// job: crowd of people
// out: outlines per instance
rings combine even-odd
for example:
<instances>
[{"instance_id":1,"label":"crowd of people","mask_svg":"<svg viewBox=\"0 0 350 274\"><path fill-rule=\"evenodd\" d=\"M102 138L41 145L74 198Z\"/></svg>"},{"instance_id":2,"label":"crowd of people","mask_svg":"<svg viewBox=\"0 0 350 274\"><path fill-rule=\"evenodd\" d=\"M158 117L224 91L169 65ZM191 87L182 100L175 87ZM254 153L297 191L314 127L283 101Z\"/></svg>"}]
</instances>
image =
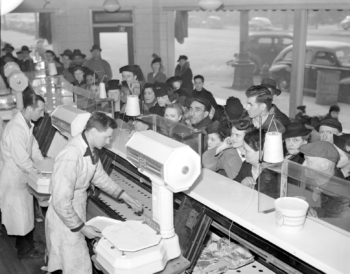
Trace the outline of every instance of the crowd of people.
<instances>
[{"instance_id":1,"label":"crowd of people","mask_svg":"<svg viewBox=\"0 0 350 274\"><path fill-rule=\"evenodd\" d=\"M212 93L205 88L205 78L201 75L193 75L187 56L181 55L178 59L178 63L171 77L165 76L161 58L155 54L151 63L152 72L148 73L146 79L139 65L127 65L120 68L122 80L114 79L110 65L101 56L102 49L95 44L91 49L91 59L87 60L78 48L72 51L67 49L61 54L59 59L53 51L47 50L44 54L45 63L55 63L58 73L74 85L98 92L98 83L105 82L109 96L115 102L115 119L124 121L127 117L126 110L128 95L139 95L141 114L154 114L183 125L195 131L202 132L205 137L205 144L202 156L202 165L248 187L257 189L260 181L259 191L270 193L272 197L279 197L280 186L274 177L268 171L259 169L266 132L279 132L284 142L285 159L324 173L344 179L350 179L350 134L343 134L341 124L338 119L340 108L336 106L331 106L328 114L319 118L316 124L307 123L305 116L305 107L299 107L300 113L292 120L274 104L274 97L281 94L274 80L269 78L263 79L260 85L251 86L246 91L246 109L238 98L228 97L224 106L218 105ZM66 149L55 159L61 163L57 165L56 178L52 181L53 201L48 210L47 238L51 269L62 269L62 262L73 265L72 272L78 266L70 260L75 256L71 250L75 250L72 245L81 245L81 237L76 237L75 232L80 231L89 238L96 236L98 232L84 228L84 210L78 213L67 211L64 206L68 203L67 197L73 194L77 183L81 199L86 200L85 193L90 181L79 177L85 168L95 170L97 152L92 148L101 148L111 136L115 123L108 118L94 114L81 137L80 143L76 140L70 144L72 153ZM3 157L3 168L0 173L0 200L3 213L3 222L8 232L18 236L17 242L18 256L23 256L33 249L32 240L32 219L25 220L21 232L12 228L12 218L4 205L11 209L14 205L12 200L5 200L4 187L10 187L3 183L16 173L21 174L21 168L32 164L31 155L43 158L35 142L31 144L30 158L26 150L20 151L24 155L13 153L12 148L16 139L12 128L17 128L15 123L21 123L21 129L28 138L32 126L31 121L40 118L44 102L43 98L32 95L25 100L24 111L6 126L0 145ZM327 194L319 190L315 184L315 196L322 196L321 211L313 212L314 216L340 216L333 212L349 212L349 201L338 203L335 210L334 202L340 197L331 188ZM13 47L7 44L3 49L6 53L2 58L2 64L12 61L18 62L24 72L35 69L28 47L23 46L16 59L12 54ZM99 177L89 173L88 179L118 198L122 195L120 189L112 188L99 163L97 167ZM60 184L59 176L70 181L72 189L63 191ZM148 130L149 126L140 120L133 123L136 131ZM67 179L67 171L73 168L70 161L78 162L82 170L72 170L70 174L75 174ZM61 250L56 248L61 244L63 234L68 235L72 241L63 245ZM124 193L124 198L137 208L139 204ZM299 186L301 182L291 178L290 183ZM172 138L173 126L165 133ZM57 230L54 226L58 223L61 228ZM84 154L83 161L77 155ZM101 178L105 178L106 184L102 183ZM32 217L34 212L26 212ZM0 137L3 130L0 124ZM99 129L104 135L99 136ZM86 260L85 252L82 260ZM94 139L98 135L101 139ZM28 196L21 199L28 200Z\"/></svg>"}]
</instances>

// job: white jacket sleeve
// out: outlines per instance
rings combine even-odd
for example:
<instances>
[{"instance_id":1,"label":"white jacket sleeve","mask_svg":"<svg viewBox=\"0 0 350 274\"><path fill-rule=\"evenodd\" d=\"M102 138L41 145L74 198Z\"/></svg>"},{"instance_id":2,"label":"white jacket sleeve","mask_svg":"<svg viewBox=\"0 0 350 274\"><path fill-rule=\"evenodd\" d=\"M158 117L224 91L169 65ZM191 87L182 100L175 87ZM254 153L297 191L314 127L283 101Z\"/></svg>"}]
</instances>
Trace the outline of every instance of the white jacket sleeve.
<instances>
[{"instance_id":1,"label":"white jacket sleeve","mask_svg":"<svg viewBox=\"0 0 350 274\"><path fill-rule=\"evenodd\" d=\"M118 197L123 189L114 181L110 178L103 168L101 161L99 160L97 164L97 168L93 178L92 181L93 184L110 195L115 198Z\"/></svg>"},{"instance_id":2,"label":"white jacket sleeve","mask_svg":"<svg viewBox=\"0 0 350 274\"><path fill-rule=\"evenodd\" d=\"M7 140L5 140L8 145L11 152L11 155L15 163L22 171L27 172L33 169L33 162L31 158L26 149L27 144L26 143L26 133L19 127L13 127L11 130L11 134L7 135Z\"/></svg>"},{"instance_id":3,"label":"white jacket sleeve","mask_svg":"<svg viewBox=\"0 0 350 274\"><path fill-rule=\"evenodd\" d=\"M39 146L37 141L35 137L33 136L32 153L32 158L34 162L43 160L44 158L39 148Z\"/></svg>"}]
</instances>

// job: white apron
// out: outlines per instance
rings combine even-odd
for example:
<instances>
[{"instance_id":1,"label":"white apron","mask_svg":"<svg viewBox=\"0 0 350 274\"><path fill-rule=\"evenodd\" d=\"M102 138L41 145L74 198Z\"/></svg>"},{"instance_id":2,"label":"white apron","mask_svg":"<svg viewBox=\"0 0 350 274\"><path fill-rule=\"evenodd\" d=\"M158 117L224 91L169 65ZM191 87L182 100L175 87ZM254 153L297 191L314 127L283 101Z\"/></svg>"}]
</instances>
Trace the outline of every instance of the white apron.
<instances>
[{"instance_id":1,"label":"white apron","mask_svg":"<svg viewBox=\"0 0 350 274\"><path fill-rule=\"evenodd\" d=\"M100 161L94 166L90 156L85 155L88 146L83 139L81 134L72 139L56 158L51 182L50 191L52 195L46 218L45 228L46 232L47 255L49 256L48 267L48 271L51 272L58 270L62 270L64 274L92 274L92 267L88 249L84 236L80 231L74 232L70 229L76 229L86 221L87 190L92 183L113 196L117 196L122 189L114 182L113 182L105 172Z\"/></svg>"},{"instance_id":2,"label":"white apron","mask_svg":"<svg viewBox=\"0 0 350 274\"><path fill-rule=\"evenodd\" d=\"M46 215L46 222L45 226L47 250L49 258L48 267L48 271L51 272L58 270L62 270L64 274L68 274L72 273L77 274L88 274L92 273L92 267L88 248L85 240L85 236L80 232L73 232L64 224L51 205L50 205ZM73 206L75 211L84 222L86 221L86 212L87 192L85 189L84 193L76 192L74 194Z\"/></svg>"},{"instance_id":3,"label":"white apron","mask_svg":"<svg viewBox=\"0 0 350 274\"><path fill-rule=\"evenodd\" d=\"M36 140L32 133L33 127L29 128L22 114L18 112L5 128L0 145L1 156L3 160L2 167L0 171L0 199L2 215L2 223L6 228L8 235L16 235L23 236L30 232L34 227L34 216L33 197L26 189L27 179L24 172L32 169L33 162L32 158L39 160L43 159Z\"/></svg>"}]
</instances>

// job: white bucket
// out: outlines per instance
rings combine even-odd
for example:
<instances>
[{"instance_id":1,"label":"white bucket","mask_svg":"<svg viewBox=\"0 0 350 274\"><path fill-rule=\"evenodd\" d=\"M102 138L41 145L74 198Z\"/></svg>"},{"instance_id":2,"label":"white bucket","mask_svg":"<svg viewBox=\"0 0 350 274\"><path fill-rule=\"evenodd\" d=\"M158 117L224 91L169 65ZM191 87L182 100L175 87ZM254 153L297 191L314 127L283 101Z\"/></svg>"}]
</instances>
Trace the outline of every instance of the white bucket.
<instances>
[{"instance_id":1,"label":"white bucket","mask_svg":"<svg viewBox=\"0 0 350 274\"><path fill-rule=\"evenodd\" d=\"M293 197L282 197L284 198L279 198L275 200L275 205L276 223L277 229L290 233L293 233L301 231L304 225L309 204L305 201L301 199Z\"/></svg>"}]
</instances>

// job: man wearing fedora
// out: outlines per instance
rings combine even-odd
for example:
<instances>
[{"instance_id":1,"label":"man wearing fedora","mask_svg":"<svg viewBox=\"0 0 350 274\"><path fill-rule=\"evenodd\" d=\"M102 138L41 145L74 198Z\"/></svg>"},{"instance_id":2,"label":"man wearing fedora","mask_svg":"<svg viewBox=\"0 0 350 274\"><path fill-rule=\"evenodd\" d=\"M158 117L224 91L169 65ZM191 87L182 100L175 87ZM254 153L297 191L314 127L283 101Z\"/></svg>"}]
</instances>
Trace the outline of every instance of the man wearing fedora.
<instances>
[{"instance_id":1,"label":"man wearing fedora","mask_svg":"<svg viewBox=\"0 0 350 274\"><path fill-rule=\"evenodd\" d=\"M71 50L67 49L61 54L60 53L61 59L61 61L63 65L63 69L62 74L67 81L71 83L75 81L75 78L74 78L72 73L69 70L69 68L72 62L72 54L73 54Z\"/></svg>"},{"instance_id":2,"label":"man wearing fedora","mask_svg":"<svg viewBox=\"0 0 350 274\"><path fill-rule=\"evenodd\" d=\"M175 76L180 76L182 80L182 88L186 88L192 91L193 89L193 84L192 80L193 76L192 71L190 67L190 65L188 61L188 57L184 55L180 55L178 60L178 64L175 69Z\"/></svg>"},{"instance_id":3,"label":"man wearing fedora","mask_svg":"<svg viewBox=\"0 0 350 274\"><path fill-rule=\"evenodd\" d=\"M74 49L71 55L71 59L72 61L69 67L69 71L73 74L73 70L76 66L80 66L79 67L84 65L86 55L82 53L81 52L79 49Z\"/></svg>"},{"instance_id":4,"label":"man wearing fedora","mask_svg":"<svg viewBox=\"0 0 350 274\"><path fill-rule=\"evenodd\" d=\"M105 60L101 58L101 52L102 50L99 45L93 45L92 49L90 50L91 52L92 58L85 63L85 66L93 71L97 74L99 79L104 79L106 82L112 79L112 72L110 64Z\"/></svg>"},{"instance_id":5,"label":"man wearing fedora","mask_svg":"<svg viewBox=\"0 0 350 274\"><path fill-rule=\"evenodd\" d=\"M21 67L22 72L28 72L33 71L35 70L34 65L33 59L30 56L30 52L31 52L28 47L24 45L24 46L21 47L22 57L23 59L19 61L20 69Z\"/></svg>"},{"instance_id":6,"label":"man wearing fedora","mask_svg":"<svg viewBox=\"0 0 350 274\"><path fill-rule=\"evenodd\" d=\"M1 57L2 55L1 62L1 66L4 66L6 62L5 61L5 56L12 56L14 62L18 63L18 59L13 56L12 53L14 51L14 47L10 44L6 43L2 49L2 52Z\"/></svg>"}]
</instances>

